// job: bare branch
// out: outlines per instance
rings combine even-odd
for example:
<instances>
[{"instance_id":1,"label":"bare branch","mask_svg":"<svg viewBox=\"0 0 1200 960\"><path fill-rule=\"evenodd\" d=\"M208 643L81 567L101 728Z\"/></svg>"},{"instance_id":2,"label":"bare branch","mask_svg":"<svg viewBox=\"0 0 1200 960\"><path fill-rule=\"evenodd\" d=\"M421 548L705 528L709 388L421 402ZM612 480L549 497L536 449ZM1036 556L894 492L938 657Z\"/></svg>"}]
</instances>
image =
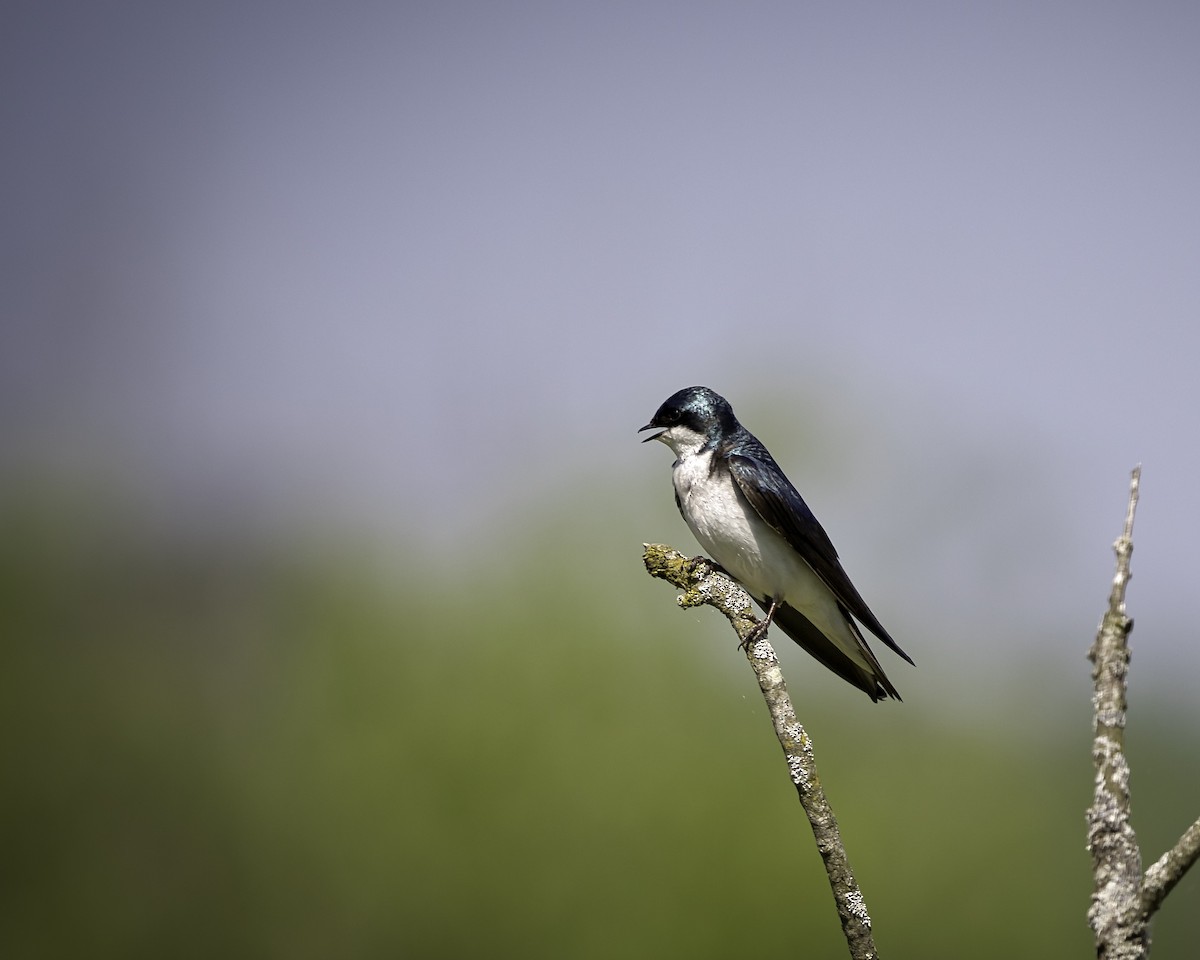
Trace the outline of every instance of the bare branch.
<instances>
[{"instance_id":1,"label":"bare branch","mask_svg":"<svg viewBox=\"0 0 1200 960\"><path fill-rule=\"evenodd\" d=\"M1142 896L1142 908L1146 921L1150 918L1173 888L1200 857L1200 818L1185 831L1174 847L1164 853L1145 873Z\"/></svg>"},{"instance_id":2,"label":"bare branch","mask_svg":"<svg viewBox=\"0 0 1200 960\"><path fill-rule=\"evenodd\" d=\"M1129 768L1124 752L1127 671L1129 662L1128 636L1133 626L1125 611L1125 591L1131 575L1132 534L1140 481L1140 465L1132 472L1128 505L1123 533L1114 544L1117 561L1108 607L1088 657L1094 665L1094 719L1093 756L1095 775L1093 801L1087 812L1088 848L1093 860L1094 888L1087 917L1096 939L1097 955L1104 960L1128 960L1145 957L1148 949L1148 924L1141 908L1142 878L1140 851L1130 820Z\"/></svg>"},{"instance_id":3,"label":"bare branch","mask_svg":"<svg viewBox=\"0 0 1200 960\"><path fill-rule=\"evenodd\" d=\"M796 717L775 652L765 637L749 646L746 653L768 707L775 731L786 757L789 774L811 826L826 870L852 959L859 960L877 957L866 905L846 857L837 822L822 789L809 736ZM685 592L677 600L683 608L709 604L726 616L743 643L757 623L750 596L714 564L703 557L689 559L667 545L648 544L644 546L644 560L648 573L673 584Z\"/></svg>"}]
</instances>

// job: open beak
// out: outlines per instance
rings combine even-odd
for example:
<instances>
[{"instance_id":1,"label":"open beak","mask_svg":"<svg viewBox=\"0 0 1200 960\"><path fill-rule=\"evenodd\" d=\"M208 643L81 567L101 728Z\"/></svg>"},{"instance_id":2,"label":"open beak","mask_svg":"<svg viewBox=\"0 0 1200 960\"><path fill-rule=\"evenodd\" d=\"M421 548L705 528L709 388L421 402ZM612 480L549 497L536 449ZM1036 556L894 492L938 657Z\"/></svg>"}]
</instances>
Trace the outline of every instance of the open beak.
<instances>
[{"instance_id":1,"label":"open beak","mask_svg":"<svg viewBox=\"0 0 1200 960\"><path fill-rule=\"evenodd\" d=\"M659 433L643 438L642 442L647 442L659 439L665 432L665 429L659 432ZM640 428L639 428L637 432L642 432L653 429L658 429L656 425L652 423L650 423Z\"/></svg>"}]
</instances>

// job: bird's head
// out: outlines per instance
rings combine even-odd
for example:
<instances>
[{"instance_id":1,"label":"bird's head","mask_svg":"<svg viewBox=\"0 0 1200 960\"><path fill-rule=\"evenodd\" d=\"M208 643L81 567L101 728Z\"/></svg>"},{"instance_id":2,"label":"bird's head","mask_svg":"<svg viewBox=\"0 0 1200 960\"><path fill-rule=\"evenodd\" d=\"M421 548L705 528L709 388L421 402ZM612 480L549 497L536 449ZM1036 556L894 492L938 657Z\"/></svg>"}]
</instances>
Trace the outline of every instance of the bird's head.
<instances>
[{"instance_id":1,"label":"bird's head","mask_svg":"<svg viewBox=\"0 0 1200 960\"><path fill-rule=\"evenodd\" d=\"M738 423L729 403L713 390L703 386L692 386L676 392L661 405L648 424L640 428L638 432L654 429L661 431L646 438L642 441L659 440L666 444L679 456L695 451L708 444L719 442L721 438L737 429Z\"/></svg>"}]
</instances>

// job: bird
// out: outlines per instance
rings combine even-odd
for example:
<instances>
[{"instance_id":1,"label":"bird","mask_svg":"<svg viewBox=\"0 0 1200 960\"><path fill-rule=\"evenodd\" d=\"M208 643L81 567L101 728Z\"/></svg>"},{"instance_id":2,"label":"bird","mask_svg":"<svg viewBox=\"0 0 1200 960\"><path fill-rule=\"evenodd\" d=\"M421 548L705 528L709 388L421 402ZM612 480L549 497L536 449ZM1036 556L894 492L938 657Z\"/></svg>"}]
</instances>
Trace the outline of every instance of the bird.
<instances>
[{"instance_id":1,"label":"bird","mask_svg":"<svg viewBox=\"0 0 1200 960\"><path fill-rule=\"evenodd\" d=\"M744 588L766 614L745 642L745 646L763 638L773 623L828 669L866 693L873 702L901 697L865 640L860 624L909 663L914 663L887 632L851 582L826 531L765 446L738 421L728 400L706 386L691 386L678 391L663 402L648 424L636 431L658 430L642 441L660 440L675 453L672 475L676 505L697 540L710 557Z\"/></svg>"}]
</instances>

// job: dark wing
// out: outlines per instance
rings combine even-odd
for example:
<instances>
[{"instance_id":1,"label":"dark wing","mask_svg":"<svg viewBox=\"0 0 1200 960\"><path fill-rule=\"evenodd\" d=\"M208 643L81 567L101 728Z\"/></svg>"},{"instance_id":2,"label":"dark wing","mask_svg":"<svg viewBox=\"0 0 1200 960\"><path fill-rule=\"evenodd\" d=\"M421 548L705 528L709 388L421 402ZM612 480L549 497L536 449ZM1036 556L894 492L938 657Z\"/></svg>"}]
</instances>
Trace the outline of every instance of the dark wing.
<instances>
[{"instance_id":1,"label":"dark wing","mask_svg":"<svg viewBox=\"0 0 1200 960\"><path fill-rule=\"evenodd\" d=\"M843 608L889 647L909 662L914 662L895 642L869 608L843 569L832 542L805 502L761 443L747 433L738 439L737 452L718 451L742 493L758 514L788 542L812 568L838 599Z\"/></svg>"},{"instance_id":2,"label":"dark wing","mask_svg":"<svg viewBox=\"0 0 1200 960\"><path fill-rule=\"evenodd\" d=\"M866 670L848 656L797 609L787 604L777 606L774 623L811 655L834 673L865 692L876 702L888 696L901 701L899 693L887 677L877 659L864 641L856 625L847 617L847 621L858 640L861 653L872 667L872 671ZM755 600L765 611L770 604Z\"/></svg>"}]
</instances>

